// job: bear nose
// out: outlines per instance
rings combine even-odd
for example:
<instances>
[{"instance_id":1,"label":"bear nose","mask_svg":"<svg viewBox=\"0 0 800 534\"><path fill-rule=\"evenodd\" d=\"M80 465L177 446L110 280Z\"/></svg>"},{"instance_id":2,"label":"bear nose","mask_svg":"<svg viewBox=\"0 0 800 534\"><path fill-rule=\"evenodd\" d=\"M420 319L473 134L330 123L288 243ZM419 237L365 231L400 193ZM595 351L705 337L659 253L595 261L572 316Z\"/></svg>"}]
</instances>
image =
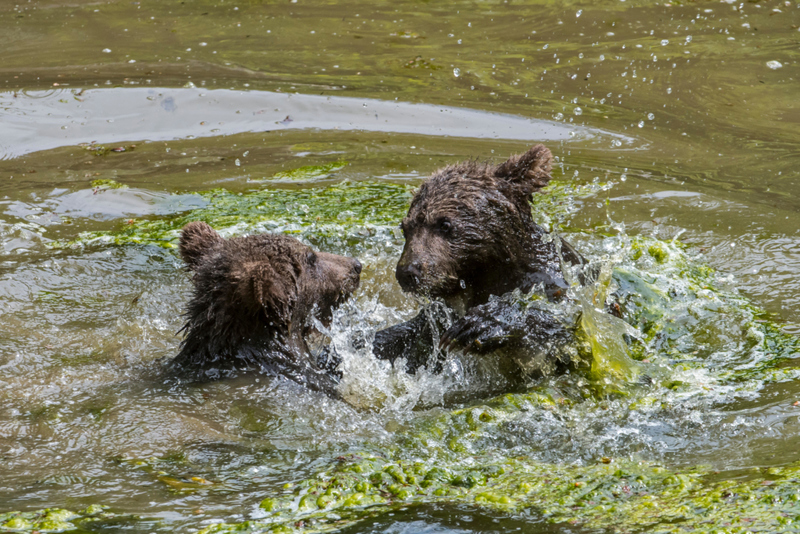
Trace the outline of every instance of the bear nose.
<instances>
[{"instance_id":1,"label":"bear nose","mask_svg":"<svg viewBox=\"0 0 800 534\"><path fill-rule=\"evenodd\" d=\"M419 278L421 275L421 266L420 262L415 260L407 266L407 270L410 275Z\"/></svg>"},{"instance_id":2,"label":"bear nose","mask_svg":"<svg viewBox=\"0 0 800 534\"><path fill-rule=\"evenodd\" d=\"M358 275L360 275L362 270L362 265L359 260L355 259L353 259L354 265L353 263L353 267L355 271Z\"/></svg>"},{"instance_id":3,"label":"bear nose","mask_svg":"<svg viewBox=\"0 0 800 534\"><path fill-rule=\"evenodd\" d=\"M398 265L396 271L396 277L402 288L407 291L412 290L418 285L422 274L421 269L421 265L419 261L414 261L406 265Z\"/></svg>"}]
</instances>

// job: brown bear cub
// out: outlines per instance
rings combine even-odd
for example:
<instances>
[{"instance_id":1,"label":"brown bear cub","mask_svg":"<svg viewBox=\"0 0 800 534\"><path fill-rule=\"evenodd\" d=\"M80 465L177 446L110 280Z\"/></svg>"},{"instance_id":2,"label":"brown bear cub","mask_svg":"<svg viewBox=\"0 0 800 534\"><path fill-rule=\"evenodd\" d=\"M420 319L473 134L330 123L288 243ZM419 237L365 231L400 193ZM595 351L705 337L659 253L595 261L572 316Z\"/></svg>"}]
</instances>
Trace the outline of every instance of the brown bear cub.
<instances>
[{"instance_id":1,"label":"brown bear cub","mask_svg":"<svg viewBox=\"0 0 800 534\"><path fill-rule=\"evenodd\" d=\"M343 301L359 286L361 265L357 260L323 252L316 252L296 239L282 235L258 235L225 239L204 222L191 222L183 228L179 242L180 253L188 269L193 272L194 293L187 307L187 321L182 330L187 332L179 353L172 361L172 368L207 378L215 378L227 371L243 368L255 368L266 373L287 377L310 388L334 395L338 378L335 371L312 355L305 339L312 329L310 318L314 315L324 323L330 322L333 308Z\"/></svg>"},{"instance_id":2,"label":"brown bear cub","mask_svg":"<svg viewBox=\"0 0 800 534\"><path fill-rule=\"evenodd\" d=\"M582 264L582 258L568 243L552 236L532 220L530 200L550 179L552 153L542 145L535 145L524 154L513 156L499 166L471 161L454 164L438 170L421 184L401 225L406 242L396 269L396 277L403 291L443 300L460 318L438 339L438 348L459 348L471 352L490 352L502 347L541 352L567 342L571 335L558 320L538 308L517 313L505 302L490 298L518 289L525 293L537 286L551 303L565 297L568 285L562 273L561 259L570 264ZM410 372L428 364L436 348L435 332L430 320L423 311L412 320L377 332L372 349L378 358L393 360L403 357Z\"/></svg>"}]
</instances>

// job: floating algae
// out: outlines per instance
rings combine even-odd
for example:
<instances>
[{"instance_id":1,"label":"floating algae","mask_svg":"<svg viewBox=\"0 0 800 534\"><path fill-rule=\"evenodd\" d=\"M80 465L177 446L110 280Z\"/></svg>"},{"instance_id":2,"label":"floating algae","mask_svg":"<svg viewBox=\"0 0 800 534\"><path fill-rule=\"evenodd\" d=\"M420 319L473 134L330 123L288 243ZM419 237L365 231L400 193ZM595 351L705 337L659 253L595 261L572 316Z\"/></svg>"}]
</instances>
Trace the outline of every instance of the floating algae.
<instances>
[{"instance_id":1,"label":"floating algae","mask_svg":"<svg viewBox=\"0 0 800 534\"><path fill-rule=\"evenodd\" d=\"M51 246L59 248L91 244L127 245L138 244L175 248L181 227L190 222L197 220L206 222L226 236L258 232L275 232L300 234L311 237L344 236L347 242L359 241L378 232L384 237L398 239L393 230L405 214L413 194L413 186L381 182L357 182L346 181L325 187L312 187L300 189L260 189L241 194L219 189L197 193L206 204L202 207L178 214L156 218L121 221L119 229L108 231L83 232L73 241L54 241ZM608 187L604 184L592 184L577 186L562 182L551 182L546 193L535 197L534 214L539 222L546 223L564 217L576 209L575 199L592 194ZM279 180L289 177L294 181L307 181L340 168L345 163L336 163L321 167L304 167L279 173L274 178ZM92 187L114 188L112 181L95 182Z\"/></svg>"},{"instance_id":2,"label":"floating algae","mask_svg":"<svg viewBox=\"0 0 800 534\"><path fill-rule=\"evenodd\" d=\"M124 221L118 230L81 233L73 242L57 242L52 246L61 247L83 244L106 244L119 245L142 244L174 248L181 228L190 222L198 220L205 222L229 235L256 232L310 233L315 234L340 233L343 225L355 227L387 227L395 225L398 215L408 205L411 195L408 187L388 184L345 182L322 189L280 190L261 190L242 195L219 189L198 193L207 204L203 207L170 217Z\"/></svg>"},{"instance_id":3,"label":"floating algae","mask_svg":"<svg viewBox=\"0 0 800 534\"><path fill-rule=\"evenodd\" d=\"M714 474L703 468L674 472L654 463L606 459L587 465L569 465L538 462L525 457L505 457L496 453L457 455L433 445L432 456L422 460L401 449L379 452L361 452L338 458L332 467L311 478L288 487L280 494L265 498L260 505L260 519L237 524L218 524L202 530L204 534L231 532L326 532L335 531L365 518L411 504L432 503L458 503L493 509L513 515L532 512L540 514L550 521L623 532L681 533L686 532L796 532L794 522L800 514L800 463L778 468L753 470L747 479L716 481ZM473 408L442 417L426 432L418 432L417 439L440 444L462 426L475 429L503 415L491 409Z\"/></svg>"},{"instance_id":4,"label":"floating algae","mask_svg":"<svg viewBox=\"0 0 800 534\"><path fill-rule=\"evenodd\" d=\"M68 531L73 532L90 532L83 527L90 523L102 521L107 521L116 517L115 515L105 511L106 507L93 504L84 510L77 512L56 508L51 508L30 512L16 512L0 513L0 532L34 532L47 533Z\"/></svg>"},{"instance_id":5,"label":"floating algae","mask_svg":"<svg viewBox=\"0 0 800 534\"><path fill-rule=\"evenodd\" d=\"M327 178L337 171L345 167L347 162L340 161L324 165L312 166L306 166L276 173L270 178L263 180L250 179L251 182L259 182L263 181L278 182L308 182Z\"/></svg>"}]
</instances>

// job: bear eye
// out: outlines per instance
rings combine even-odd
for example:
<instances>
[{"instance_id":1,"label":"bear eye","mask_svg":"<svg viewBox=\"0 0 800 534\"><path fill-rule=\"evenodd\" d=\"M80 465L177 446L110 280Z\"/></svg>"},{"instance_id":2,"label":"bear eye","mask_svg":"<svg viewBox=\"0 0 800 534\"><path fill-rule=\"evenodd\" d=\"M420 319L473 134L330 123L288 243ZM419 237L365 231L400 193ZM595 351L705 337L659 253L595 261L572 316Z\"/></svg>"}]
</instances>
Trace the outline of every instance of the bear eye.
<instances>
[{"instance_id":1,"label":"bear eye","mask_svg":"<svg viewBox=\"0 0 800 534\"><path fill-rule=\"evenodd\" d=\"M451 232L452 228L452 223L448 220L446 219L442 219L439 223L438 225L440 230L443 234L448 234Z\"/></svg>"},{"instance_id":2,"label":"bear eye","mask_svg":"<svg viewBox=\"0 0 800 534\"><path fill-rule=\"evenodd\" d=\"M315 252L311 251L309 251L306 256L307 262L309 266L313 266L316 265L317 260L317 256Z\"/></svg>"}]
</instances>

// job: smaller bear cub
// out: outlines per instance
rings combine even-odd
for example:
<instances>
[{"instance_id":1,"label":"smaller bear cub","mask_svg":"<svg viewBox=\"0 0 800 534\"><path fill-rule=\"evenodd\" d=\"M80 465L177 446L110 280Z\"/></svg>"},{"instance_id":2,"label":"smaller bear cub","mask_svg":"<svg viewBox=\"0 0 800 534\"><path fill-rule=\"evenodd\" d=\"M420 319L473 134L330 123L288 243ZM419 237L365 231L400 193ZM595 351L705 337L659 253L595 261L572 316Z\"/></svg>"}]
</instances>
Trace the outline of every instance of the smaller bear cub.
<instances>
[{"instance_id":1,"label":"smaller bear cub","mask_svg":"<svg viewBox=\"0 0 800 534\"><path fill-rule=\"evenodd\" d=\"M193 275L194 291L186 311L187 321L182 329L186 334L179 353L170 363L174 369L197 374L204 378L218 378L222 372L251 367L266 373L289 378L312 389L337 396L335 388L338 381L336 373L310 353L305 337L313 330L310 319L314 315L324 324L330 323L333 309L347 298L359 285L361 266L358 260L314 250L292 237L266 234L224 239L205 222L191 222L182 229L179 246L181 256Z\"/></svg>"}]
</instances>

